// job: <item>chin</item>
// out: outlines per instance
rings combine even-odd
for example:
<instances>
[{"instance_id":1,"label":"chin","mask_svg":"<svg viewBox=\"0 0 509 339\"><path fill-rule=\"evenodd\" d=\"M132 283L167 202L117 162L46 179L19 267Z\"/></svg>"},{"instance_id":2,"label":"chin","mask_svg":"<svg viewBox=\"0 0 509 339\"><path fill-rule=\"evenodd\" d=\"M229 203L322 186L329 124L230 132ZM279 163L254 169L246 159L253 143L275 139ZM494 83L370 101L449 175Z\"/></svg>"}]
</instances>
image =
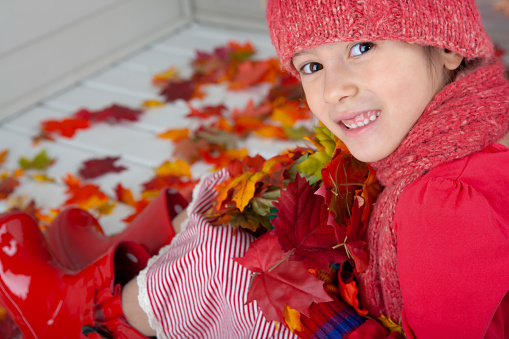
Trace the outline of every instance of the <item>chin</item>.
<instances>
[{"instance_id":1,"label":"chin","mask_svg":"<svg viewBox=\"0 0 509 339\"><path fill-rule=\"evenodd\" d=\"M381 153L376 154L364 152L356 152L354 149L353 152L350 148L350 151L354 157L358 160L363 162L368 163L376 162L383 159L389 155L387 154L379 154Z\"/></svg>"}]
</instances>

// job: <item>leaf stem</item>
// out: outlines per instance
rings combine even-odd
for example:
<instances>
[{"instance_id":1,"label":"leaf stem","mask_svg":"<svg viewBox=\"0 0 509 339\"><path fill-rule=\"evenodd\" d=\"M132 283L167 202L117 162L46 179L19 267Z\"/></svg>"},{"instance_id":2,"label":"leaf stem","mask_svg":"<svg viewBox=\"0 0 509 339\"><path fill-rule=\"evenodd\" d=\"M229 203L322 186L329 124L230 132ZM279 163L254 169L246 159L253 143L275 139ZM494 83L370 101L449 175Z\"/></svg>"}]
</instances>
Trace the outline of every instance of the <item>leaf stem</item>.
<instances>
[{"instance_id":1,"label":"leaf stem","mask_svg":"<svg viewBox=\"0 0 509 339\"><path fill-rule=\"evenodd\" d=\"M292 255L295 253L296 249L297 248L295 248L290 251L280 260L269 269L268 272L270 272L276 268L282 263L286 260Z\"/></svg>"}]
</instances>

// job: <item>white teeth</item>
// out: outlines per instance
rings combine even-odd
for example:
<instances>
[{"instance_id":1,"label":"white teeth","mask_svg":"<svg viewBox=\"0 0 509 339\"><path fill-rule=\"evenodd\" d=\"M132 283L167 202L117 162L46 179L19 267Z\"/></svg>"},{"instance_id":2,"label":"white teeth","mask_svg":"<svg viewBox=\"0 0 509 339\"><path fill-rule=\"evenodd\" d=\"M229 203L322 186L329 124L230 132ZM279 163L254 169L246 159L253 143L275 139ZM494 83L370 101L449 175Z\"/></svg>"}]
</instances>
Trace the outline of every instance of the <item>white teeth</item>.
<instances>
[{"instance_id":1,"label":"white teeth","mask_svg":"<svg viewBox=\"0 0 509 339\"><path fill-rule=\"evenodd\" d=\"M381 112L377 111L376 115L372 115L368 118L365 118L364 121L358 122L351 125L349 125L344 122L343 123L347 128L352 129L356 129L356 128L365 126L375 120L380 116Z\"/></svg>"},{"instance_id":2,"label":"white teeth","mask_svg":"<svg viewBox=\"0 0 509 339\"><path fill-rule=\"evenodd\" d=\"M349 125L348 125L344 123L344 125L350 129L354 129L360 126L358 126L358 125L354 123L355 124Z\"/></svg>"}]
</instances>

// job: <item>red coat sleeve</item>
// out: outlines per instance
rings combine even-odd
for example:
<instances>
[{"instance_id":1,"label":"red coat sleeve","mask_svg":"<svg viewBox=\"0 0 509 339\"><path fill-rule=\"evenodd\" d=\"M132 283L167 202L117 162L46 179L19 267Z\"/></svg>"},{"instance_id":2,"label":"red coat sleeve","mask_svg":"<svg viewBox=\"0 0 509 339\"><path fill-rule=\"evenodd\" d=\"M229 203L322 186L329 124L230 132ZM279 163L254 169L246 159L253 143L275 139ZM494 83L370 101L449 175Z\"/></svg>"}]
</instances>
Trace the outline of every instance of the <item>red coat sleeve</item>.
<instances>
[{"instance_id":1,"label":"red coat sleeve","mask_svg":"<svg viewBox=\"0 0 509 339\"><path fill-rule=\"evenodd\" d=\"M398 243L398 269L404 306L403 317L416 338L484 338L487 332L499 338L504 338L503 314L501 304L509 289L509 210L508 191L509 179L507 175L509 161L498 169L496 158L482 156L468 158L432 172L408 186L401 195L396 210L395 221ZM509 160L506 154L504 160Z\"/></svg>"}]
</instances>

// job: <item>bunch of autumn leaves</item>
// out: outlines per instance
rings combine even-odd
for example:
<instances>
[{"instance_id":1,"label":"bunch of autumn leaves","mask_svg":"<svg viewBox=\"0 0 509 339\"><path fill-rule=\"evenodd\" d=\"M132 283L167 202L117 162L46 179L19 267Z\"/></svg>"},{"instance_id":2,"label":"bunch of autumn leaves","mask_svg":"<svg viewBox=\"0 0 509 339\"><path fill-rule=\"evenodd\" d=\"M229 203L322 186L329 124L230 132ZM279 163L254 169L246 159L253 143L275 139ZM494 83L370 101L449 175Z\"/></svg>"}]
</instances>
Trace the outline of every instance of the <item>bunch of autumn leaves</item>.
<instances>
[{"instance_id":1,"label":"bunch of autumn leaves","mask_svg":"<svg viewBox=\"0 0 509 339\"><path fill-rule=\"evenodd\" d=\"M360 308L357 292L357 275L366 270L368 257L365 240L365 234L373 202L381 191L381 187L372 168L354 158L343 143L324 127L316 127L314 137L307 139L314 147L293 149L267 160L260 157L250 157L234 162L227 167L230 175L229 180L216 186L218 195L208 216L218 225L227 224L249 230L259 237L250 247L244 257L234 259L253 273L248 293L248 302L256 301L266 318L284 323L292 330L301 330L300 314L308 315L310 304L332 301L330 294L338 296L349 304L361 315L366 315L367 311Z\"/></svg>"}]
</instances>

